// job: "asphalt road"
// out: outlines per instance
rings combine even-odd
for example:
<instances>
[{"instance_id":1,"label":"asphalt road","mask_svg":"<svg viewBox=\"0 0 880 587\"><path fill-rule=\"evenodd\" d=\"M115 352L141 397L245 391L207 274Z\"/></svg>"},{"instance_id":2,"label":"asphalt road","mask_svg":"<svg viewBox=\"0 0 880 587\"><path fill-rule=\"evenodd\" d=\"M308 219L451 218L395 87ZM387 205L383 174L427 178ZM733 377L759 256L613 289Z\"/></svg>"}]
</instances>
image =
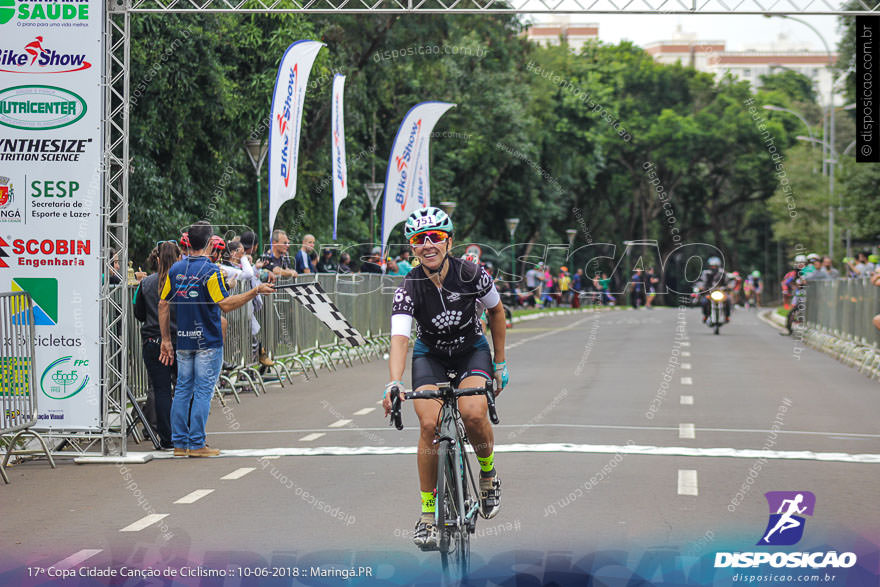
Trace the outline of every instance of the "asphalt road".
<instances>
[{"instance_id":1,"label":"asphalt road","mask_svg":"<svg viewBox=\"0 0 880 587\"><path fill-rule=\"evenodd\" d=\"M496 519L479 521L472 543L476 584L520 575L520 584L585 584L585 568L594 574L594 584L629 584L634 575L650 583L732 584L732 570L688 575L688 561L711 560L717 551L753 550L768 521L767 491L812 491L818 500L798 549L855 550L870 567L844 584L877 584L880 466L880 395L877 382L779 333L742 309L717 337L701 324L699 310L664 309L583 313L518 323L507 335L512 382L497 401L502 424L495 428L497 466L503 482L503 507ZM156 584L341 584L345 579L313 576L312 568L364 568L348 583L429 584L439 581L439 555L417 551L409 541L419 510L414 448L417 435L415 414L405 407L405 431L389 428L378 404L387 375L386 363L377 361L278 388L259 398L248 395L225 411L215 402L209 425L209 443L225 452L221 459L159 459L140 465L76 465L62 460L54 471L41 461L10 468L11 485L0 488L3 515L0 584L149 584L144 578L49 577L47 569L76 573L126 568L178 574L155 579ZM677 557L681 567L651 566L651 553ZM225 578L179 577L220 569L238 574ZM238 575L268 572L300 576L259 578Z\"/></svg>"}]
</instances>

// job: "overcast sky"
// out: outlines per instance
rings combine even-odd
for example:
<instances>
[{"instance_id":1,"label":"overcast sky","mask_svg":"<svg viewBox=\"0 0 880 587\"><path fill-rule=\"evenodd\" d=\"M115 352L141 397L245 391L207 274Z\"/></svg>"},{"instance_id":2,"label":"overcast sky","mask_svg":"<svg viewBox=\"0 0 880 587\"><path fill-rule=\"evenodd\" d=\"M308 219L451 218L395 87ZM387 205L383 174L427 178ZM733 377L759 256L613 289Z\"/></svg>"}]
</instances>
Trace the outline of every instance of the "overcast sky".
<instances>
[{"instance_id":1,"label":"overcast sky","mask_svg":"<svg viewBox=\"0 0 880 587\"><path fill-rule=\"evenodd\" d=\"M578 14L570 15L571 23L599 23L599 39L613 44L625 39L642 46L654 41L671 39L680 24L684 32L697 32L699 40L724 40L728 50L743 50L747 45L771 43L782 33L791 39L808 44L814 50L823 50L823 46L817 35L804 24L777 17L768 18L754 15L635 15ZM839 37L837 16L810 16L801 18L809 22L824 36L832 51L836 51ZM555 15L529 15L535 22L545 22Z\"/></svg>"}]
</instances>

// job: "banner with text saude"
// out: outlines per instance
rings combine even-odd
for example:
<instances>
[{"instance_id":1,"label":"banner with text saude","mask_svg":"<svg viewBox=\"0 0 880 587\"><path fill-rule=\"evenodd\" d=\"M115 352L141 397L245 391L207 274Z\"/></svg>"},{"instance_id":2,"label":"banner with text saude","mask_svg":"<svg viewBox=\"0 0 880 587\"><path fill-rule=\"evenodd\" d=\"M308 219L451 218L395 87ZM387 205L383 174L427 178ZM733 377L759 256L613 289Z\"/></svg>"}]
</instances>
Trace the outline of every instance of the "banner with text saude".
<instances>
[{"instance_id":1,"label":"banner with text saude","mask_svg":"<svg viewBox=\"0 0 880 587\"><path fill-rule=\"evenodd\" d=\"M430 205L429 193L429 147L432 130L441 116L456 104L438 102L423 102L412 107L402 121L393 143L386 174L382 231L382 245L384 254L391 232L397 224L403 221L416 209Z\"/></svg>"},{"instance_id":2,"label":"banner with text saude","mask_svg":"<svg viewBox=\"0 0 880 587\"><path fill-rule=\"evenodd\" d=\"M99 298L101 282L100 252L101 240L103 90L101 86L103 54L103 3L98 0L75 0L63 3L49 3L36 0L9 0L0 6L0 291L29 291L34 303L36 364L28 368L32 391L39 394L38 430L100 431L101 322ZM13 321L26 320L26 316L13 316Z\"/></svg>"}]
</instances>

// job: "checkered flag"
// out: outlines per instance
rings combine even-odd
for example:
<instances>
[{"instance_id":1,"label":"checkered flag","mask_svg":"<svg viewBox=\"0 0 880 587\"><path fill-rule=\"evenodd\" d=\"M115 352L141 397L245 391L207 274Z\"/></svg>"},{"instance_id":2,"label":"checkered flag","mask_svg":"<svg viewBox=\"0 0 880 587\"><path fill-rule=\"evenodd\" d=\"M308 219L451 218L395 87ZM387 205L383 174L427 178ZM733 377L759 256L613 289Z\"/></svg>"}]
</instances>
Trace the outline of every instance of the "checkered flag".
<instances>
[{"instance_id":1,"label":"checkered flag","mask_svg":"<svg viewBox=\"0 0 880 587\"><path fill-rule=\"evenodd\" d=\"M288 293L333 331L337 337L346 341L351 347L365 345L366 341L359 331L353 327L332 302L318 282L300 284L293 284L276 287L276 289L286 289Z\"/></svg>"}]
</instances>

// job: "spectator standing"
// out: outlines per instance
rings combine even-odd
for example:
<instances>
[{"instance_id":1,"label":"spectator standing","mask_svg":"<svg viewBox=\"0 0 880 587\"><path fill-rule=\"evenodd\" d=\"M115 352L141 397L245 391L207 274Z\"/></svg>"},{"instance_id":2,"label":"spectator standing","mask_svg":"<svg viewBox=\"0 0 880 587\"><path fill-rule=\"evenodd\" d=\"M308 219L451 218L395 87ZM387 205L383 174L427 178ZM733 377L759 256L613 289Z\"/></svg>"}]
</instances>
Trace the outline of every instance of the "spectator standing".
<instances>
[{"instance_id":1,"label":"spectator standing","mask_svg":"<svg viewBox=\"0 0 880 587\"><path fill-rule=\"evenodd\" d=\"M314 263L311 256L314 251L315 245L315 237L310 234L306 234L303 238L302 244L300 249L295 256L295 266L294 268L297 273L316 273L317 269Z\"/></svg>"},{"instance_id":2,"label":"spectator standing","mask_svg":"<svg viewBox=\"0 0 880 587\"><path fill-rule=\"evenodd\" d=\"M645 277L645 285L647 297L646 304L645 303L647 309L651 309L653 308L652 304L656 296L656 289L660 280L656 275L653 267L649 267L646 272Z\"/></svg>"},{"instance_id":3,"label":"spectator standing","mask_svg":"<svg viewBox=\"0 0 880 587\"><path fill-rule=\"evenodd\" d=\"M134 316L141 322L142 356L150 382L150 391L145 411L152 427L156 430L160 440L160 447L165 450L173 449L171 424L172 382L176 377L176 364L169 365L163 364L160 360L161 329L159 319L159 300L160 288L167 276L169 269L180 260L181 253L176 241L163 241L158 247L154 273L143 279L135 293L134 302ZM175 307L171 306L169 317L169 326L172 348L176 347L176 336L177 332Z\"/></svg>"},{"instance_id":4,"label":"spectator standing","mask_svg":"<svg viewBox=\"0 0 880 587\"><path fill-rule=\"evenodd\" d=\"M317 262L316 267L318 273L337 273L337 266L332 257L332 249L323 248L321 259Z\"/></svg>"},{"instance_id":5,"label":"spectator standing","mask_svg":"<svg viewBox=\"0 0 880 587\"><path fill-rule=\"evenodd\" d=\"M382 274L383 272L380 263L381 247L374 247L372 250L370 255L366 261L361 265L361 273L373 273Z\"/></svg>"},{"instance_id":6,"label":"spectator standing","mask_svg":"<svg viewBox=\"0 0 880 587\"><path fill-rule=\"evenodd\" d=\"M409 260L410 258L410 252L408 249L404 249L397 258L396 262L399 269L402 275L407 275L412 268L412 265Z\"/></svg>"},{"instance_id":7,"label":"spectator standing","mask_svg":"<svg viewBox=\"0 0 880 587\"><path fill-rule=\"evenodd\" d=\"M583 291L585 282L583 269L579 267L572 278L571 288L572 290L572 308L580 308L580 295Z\"/></svg>"},{"instance_id":8,"label":"spectator standing","mask_svg":"<svg viewBox=\"0 0 880 587\"><path fill-rule=\"evenodd\" d=\"M242 271L238 278L243 283L250 283L251 288L259 286L262 280L260 273L264 274L266 280L273 284L276 275L268 270L258 270L252 264L251 255L258 250L255 234L251 231L245 231L240 238L243 249L243 253L239 259ZM248 313L251 324L252 338L252 351L258 358L261 365L268 367L274 365L274 361L269 357L267 352L262 346L257 336L262 327L256 317L264 303L258 294L247 307Z\"/></svg>"},{"instance_id":9,"label":"spectator standing","mask_svg":"<svg viewBox=\"0 0 880 587\"><path fill-rule=\"evenodd\" d=\"M338 268L338 273L342 274L353 273L350 256L348 253L343 252L340 256L340 262Z\"/></svg>"},{"instance_id":10,"label":"spectator standing","mask_svg":"<svg viewBox=\"0 0 880 587\"><path fill-rule=\"evenodd\" d=\"M399 265L395 260L390 257L388 257L386 261L386 275L397 276L403 276L407 273L402 272Z\"/></svg>"},{"instance_id":11,"label":"spectator standing","mask_svg":"<svg viewBox=\"0 0 880 587\"><path fill-rule=\"evenodd\" d=\"M257 268L266 269L271 272L277 277L296 277L298 273L292 267L291 261L288 254L289 246L289 239L285 231L277 229L272 232L272 242L270 250L265 253L257 263Z\"/></svg>"},{"instance_id":12,"label":"spectator standing","mask_svg":"<svg viewBox=\"0 0 880 587\"><path fill-rule=\"evenodd\" d=\"M172 366L176 359L178 370L176 387L171 409L171 437L175 456L207 457L219 455L219 450L207 447L205 429L214 388L220 374L223 347L220 314L241 307L261 293L268 294L275 291L270 284L261 284L245 293L230 296L222 273L217 266L210 262L212 227L206 221L199 221L189 228L189 238L193 256L172 265L162 285L158 307L161 341L159 360L166 366ZM177 349L175 354L170 325L170 304L175 304L177 313Z\"/></svg>"},{"instance_id":13,"label":"spectator standing","mask_svg":"<svg viewBox=\"0 0 880 587\"><path fill-rule=\"evenodd\" d=\"M563 304L570 304L569 295L570 295L571 279L566 266L562 266L558 278L558 284L560 295L560 302Z\"/></svg>"},{"instance_id":14,"label":"spectator standing","mask_svg":"<svg viewBox=\"0 0 880 587\"><path fill-rule=\"evenodd\" d=\"M645 305L645 281L642 273L642 269L636 268L631 278L632 288L630 293L631 299L631 304L634 309L638 309L640 305Z\"/></svg>"}]
</instances>

